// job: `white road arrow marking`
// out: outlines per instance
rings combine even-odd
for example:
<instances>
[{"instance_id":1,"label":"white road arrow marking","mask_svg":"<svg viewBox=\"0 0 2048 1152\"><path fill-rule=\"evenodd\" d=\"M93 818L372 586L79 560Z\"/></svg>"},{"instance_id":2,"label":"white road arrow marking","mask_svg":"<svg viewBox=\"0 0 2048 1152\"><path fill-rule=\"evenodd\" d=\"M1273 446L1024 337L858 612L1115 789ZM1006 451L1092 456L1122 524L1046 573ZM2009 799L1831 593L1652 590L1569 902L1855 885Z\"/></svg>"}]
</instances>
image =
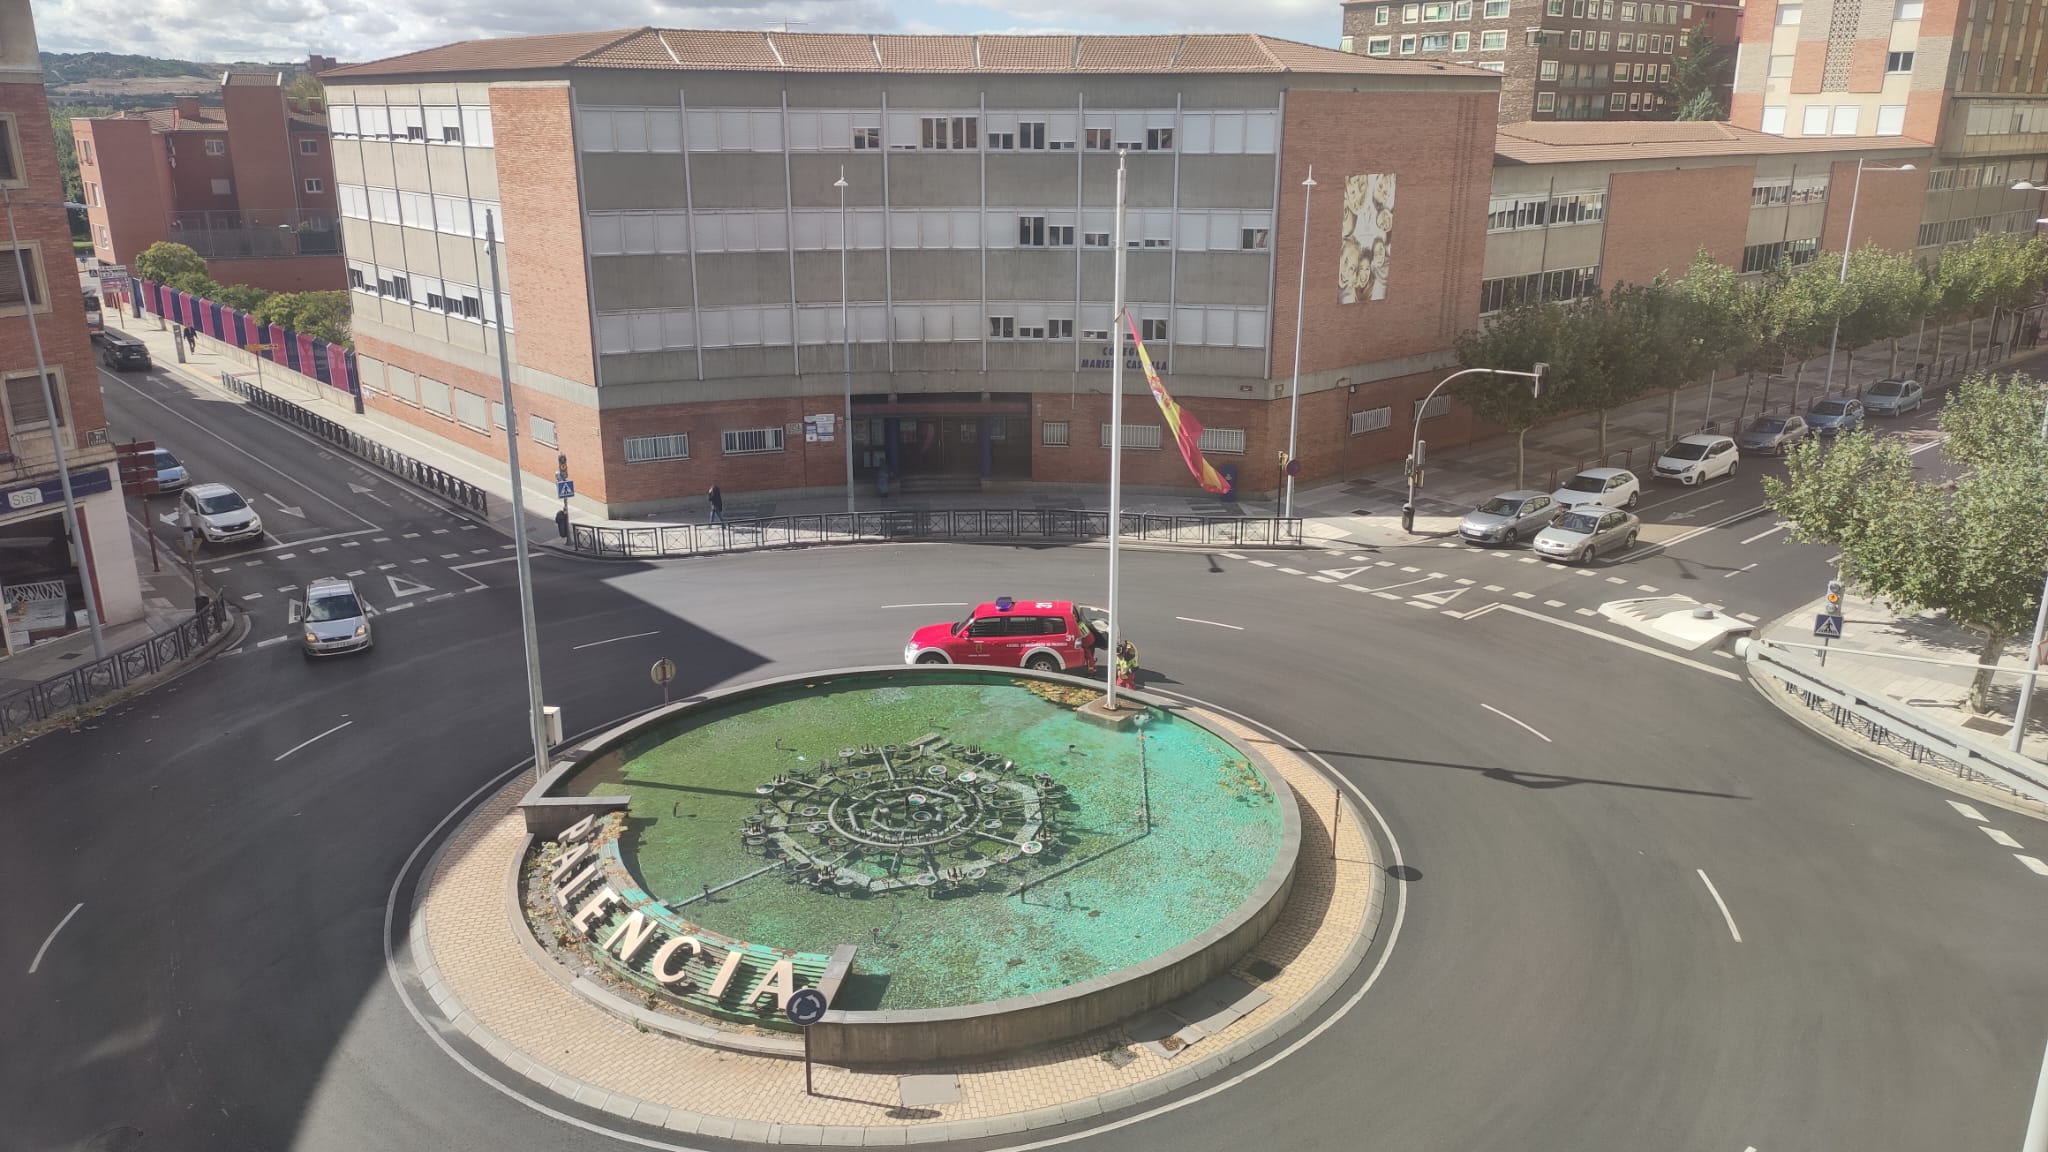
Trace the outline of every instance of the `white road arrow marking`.
<instances>
[{"instance_id":1,"label":"white road arrow marking","mask_svg":"<svg viewBox=\"0 0 2048 1152\"><path fill-rule=\"evenodd\" d=\"M351 481L347 485L353 493L367 496L381 505L390 506L376 495L372 488Z\"/></svg>"},{"instance_id":2,"label":"white road arrow marking","mask_svg":"<svg viewBox=\"0 0 2048 1152\"><path fill-rule=\"evenodd\" d=\"M286 504L278 498L266 492L264 496L278 506L279 510L296 518L305 519L302 507Z\"/></svg>"},{"instance_id":3,"label":"white road arrow marking","mask_svg":"<svg viewBox=\"0 0 2048 1152\"><path fill-rule=\"evenodd\" d=\"M431 587L398 575L386 575L393 595L400 597L408 597L414 595L434 591Z\"/></svg>"},{"instance_id":4,"label":"white road arrow marking","mask_svg":"<svg viewBox=\"0 0 2048 1152\"><path fill-rule=\"evenodd\" d=\"M159 520L165 524L174 527L180 526L181 522L181 513L176 511L161 514Z\"/></svg>"}]
</instances>

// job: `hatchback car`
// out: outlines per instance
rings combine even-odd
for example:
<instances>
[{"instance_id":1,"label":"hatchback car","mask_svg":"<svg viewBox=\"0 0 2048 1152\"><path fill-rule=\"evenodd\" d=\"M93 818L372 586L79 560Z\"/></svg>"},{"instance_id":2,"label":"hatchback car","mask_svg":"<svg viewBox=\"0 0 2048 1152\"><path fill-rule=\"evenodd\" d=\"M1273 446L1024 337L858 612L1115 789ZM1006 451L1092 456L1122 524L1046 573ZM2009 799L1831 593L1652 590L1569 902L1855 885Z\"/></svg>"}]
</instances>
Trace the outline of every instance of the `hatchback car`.
<instances>
[{"instance_id":1,"label":"hatchback car","mask_svg":"<svg viewBox=\"0 0 2048 1152\"><path fill-rule=\"evenodd\" d=\"M189 477L186 469L175 455L167 449L159 448L153 450L152 456L156 472L156 482L159 492L173 492L183 489L188 483Z\"/></svg>"},{"instance_id":2,"label":"hatchback car","mask_svg":"<svg viewBox=\"0 0 2048 1152\"><path fill-rule=\"evenodd\" d=\"M1733 476L1737 470L1739 454L1732 438L1715 435L1690 435L1675 441L1653 465L1653 474L1663 479L1674 480L1689 486L1718 477Z\"/></svg>"},{"instance_id":3,"label":"hatchback car","mask_svg":"<svg viewBox=\"0 0 2048 1152\"><path fill-rule=\"evenodd\" d=\"M916 630L904 650L905 664L950 663L1018 667L1047 672L1091 670L1107 636L1107 615L1101 610L1064 601L1019 601L1007 596L978 606L962 622L931 624Z\"/></svg>"},{"instance_id":4,"label":"hatchback car","mask_svg":"<svg viewBox=\"0 0 2048 1152\"><path fill-rule=\"evenodd\" d=\"M372 645L372 630L366 607L359 597L351 581L340 578L318 578L306 584L301 639L302 652L309 659L318 656L369 650Z\"/></svg>"},{"instance_id":5,"label":"hatchback car","mask_svg":"<svg viewBox=\"0 0 2048 1152\"><path fill-rule=\"evenodd\" d=\"M1566 508L1595 503L1617 508L1634 506L1639 499L1640 482L1634 474L1625 469L1602 467L1582 470L1552 493L1552 500Z\"/></svg>"},{"instance_id":6,"label":"hatchback car","mask_svg":"<svg viewBox=\"0 0 2048 1152\"><path fill-rule=\"evenodd\" d=\"M1465 516L1460 525L1460 535L1466 541L1477 544L1497 544L1511 546L1546 527L1556 519L1562 510L1550 496L1536 491L1518 490L1499 494L1481 503Z\"/></svg>"},{"instance_id":7,"label":"hatchback car","mask_svg":"<svg viewBox=\"0 0 2048 1152\"><path fill-rule=\"evenodd\" d=\"M1897 416L1918 410L1924 402L1924 391L1918 382L1908 379L1886 379L1873 384L1865 393L1863 399L1867 412L1871 415Z\"/></svg>"},{"instance_id":8,"label":"hatchback car","mask_svg":"<svg viewBox=\"0 0 2048 1152\"><path fill-rule=\"evenodd\" d=\"M1822 437L1832 437L1840 433L1857 429L1862 426L1865 411L1863 403L1857 400L1841 398L1829 398L1815 401L1806 411L1806 420L1815 432Z\"/></svg>"},{"instance_id":9,"label":"hatchback car","mask_svg":"<svg viewBox=\"0 0 2048 1152\"><path fill-rule=\"evenodd\" d=\"M1803 417L1796 415L1755 417L1736 438L1740 451L1783 455L1806 438L1811 431Z\"/></svg>"},{"instance_id":10,"label":"hatchback car","mask_svg":"<svg viewBox=\"0 0 2048 1152\"><path fill-rule=\"evenodd\" d=\"M1583 505L1565 514L1557 523L1539 533L1534 543L1535 552L1547 559L1573 563L1590 563L1603 554L1626 552L1636 541L1640 523L1637 517L1628 512L1596 505Z\"/></svg>"},{"instance_id":11,"label":"hatchback car","mask_svg":"<svg viewBox=\"0 0 2048 1152\"><path fill-rule=\"evenodd\" d=\"M263 531L262 522L254 510L240 494L226 484L208 483L189 487L183 495L181 503L197 527L205 543L220 544L261 538Z\"/></svg>"}]
</instances>

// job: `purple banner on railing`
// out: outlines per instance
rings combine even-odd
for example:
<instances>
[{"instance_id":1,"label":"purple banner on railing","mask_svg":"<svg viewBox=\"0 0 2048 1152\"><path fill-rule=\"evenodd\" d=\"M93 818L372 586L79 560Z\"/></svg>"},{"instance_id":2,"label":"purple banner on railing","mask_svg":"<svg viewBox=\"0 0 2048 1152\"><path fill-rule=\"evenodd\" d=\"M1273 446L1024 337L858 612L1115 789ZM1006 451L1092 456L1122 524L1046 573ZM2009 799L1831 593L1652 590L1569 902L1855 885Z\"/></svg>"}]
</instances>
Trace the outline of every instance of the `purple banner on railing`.
<instances>
[{"instance_id":1,"label":"purple banner on railing","mask_svg":"<svg viewBox=\"0 0 2048 1152\"><path fill-rule=\"evenodd\" d=\"M191 325L214 338L247 350L254 345L268 345L262 354L277 363L351 395L359 395L354 354L345 347L271 324L266 325L247 313L172 289L153 281L131 278L134 296L139 305L180 326Z\"/></svg>"}]
</instances>

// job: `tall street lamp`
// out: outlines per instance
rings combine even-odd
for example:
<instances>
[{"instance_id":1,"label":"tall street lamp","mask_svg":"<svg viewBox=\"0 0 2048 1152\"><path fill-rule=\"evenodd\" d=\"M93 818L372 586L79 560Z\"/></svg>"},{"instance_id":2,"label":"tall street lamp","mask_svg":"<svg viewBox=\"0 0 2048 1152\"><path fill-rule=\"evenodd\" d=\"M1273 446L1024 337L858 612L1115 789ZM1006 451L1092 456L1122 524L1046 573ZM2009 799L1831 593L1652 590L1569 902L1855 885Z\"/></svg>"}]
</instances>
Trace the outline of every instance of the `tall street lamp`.
<instances>
[{"instance_id":1,"label":"tall street lamp","mask_svg":"<svg viewBox=\"0 0 2048 1152\"><path fill-rule=\"evenodd\" d=\"M1845 232L1844 247L1837 285L1846 285L1846 277L1853 245L1853 231L1862 175L1866 171L1865 159L1859 158L1855 183L1852 187L1852 202ZM1831 336L1827 377L1824 385L1823 396L1827 395L1831 390L1840 323L1838 315ZM1888 167L1871 166L1867 170L1875 172L1910 172L1915 170L1914 164L1906 164Z\"/></svg>"},{"instance_id":2,"label":"tall street lamp","mask_svg":"<svg viewBox=\"0 0 2048 1152\"><path fill-rule=\"evenodd\" d=\"M854 461L851 398L849 310L847 258L848 244L846 194L848 186L842 165L834 187L839 190L840 210L840 272L842 295L842 362L844 413L845 468L847 492L847 511L850 517L856 513L855 500Z\"/></svg>"},{"instance_id":3,"label":"tall street lamp","mask_svg":"<svg viewBox=\"0 0 2048 1152\"><path fill-rule=\"evenodd\" d=\"M1283 518L1291 517L1297 440L1301 365L1301 351L1304 323L1305 288L1312 192L1315 186L1312 163L1302 184L1304 191L1304 204L1297 305L1296 328L1293 353L1292 394L1286 468L1284 478L1285 491L1282 514Z\"/></svg>"},{"instance_id":4,"label":"tall street lamp","mask_svg":"<svg viewBox=\"0 0 2048 1152\"><path fill-rule=\"evenodd\" d=\"M1403 531L1413 533L1414 497L1421 453L1420 428L1422 415L1439 391L1451 381L1468 374L1484 373L1525 378L1532 381L1532 397L1540 397L1543 376L1548 367L1547 363L1537 362L1529 372L1481 367L1465 369L1451 374L1439 382L1416 408L1410 453L1405 468L1407 478L1408 494L1402 510Z\"/></svg>"}]
</instances>

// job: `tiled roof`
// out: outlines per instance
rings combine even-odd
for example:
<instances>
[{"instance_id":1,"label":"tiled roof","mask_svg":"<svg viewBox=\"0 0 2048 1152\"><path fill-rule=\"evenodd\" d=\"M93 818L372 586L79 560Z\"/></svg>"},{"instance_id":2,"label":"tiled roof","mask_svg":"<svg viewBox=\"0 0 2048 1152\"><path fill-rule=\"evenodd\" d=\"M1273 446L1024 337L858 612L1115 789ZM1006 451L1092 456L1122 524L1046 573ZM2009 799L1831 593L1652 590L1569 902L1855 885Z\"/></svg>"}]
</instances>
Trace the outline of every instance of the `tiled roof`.
<instances>
[{"instance_id":1,"label":"tiled roof","mask_svg":"<svg viewBox=\"0 0 2048 1152\"><path fill-rule=\"evenodd\" d=\"M570 68L857 73L968 73L1129 74L1286 73L1480 76L1477 70L1431 61L1374 58L1256 34L1101 36L1043 35L873 35L639 28L619 31L468 41L383 60L342 67L322 74L324 79L343 81L435 74L545 70Z\"/></svg>"},{"instance_id":2,"label":"tiled roof","mask_svg":"<svg viewBox=\"0 0 2048 1152\"><path fill-rule=\"evenodd\" d=\"M1495 148L1497 159L1508 163L1533 164L1602 161L1636 158L1669 159L1696 157L1827 152L1887 152L1925 150L1932 145L1903 137L1782 137L1715 121L1541 121L1500 125L1496 130Z\"/></svg>"}]
</instances>

